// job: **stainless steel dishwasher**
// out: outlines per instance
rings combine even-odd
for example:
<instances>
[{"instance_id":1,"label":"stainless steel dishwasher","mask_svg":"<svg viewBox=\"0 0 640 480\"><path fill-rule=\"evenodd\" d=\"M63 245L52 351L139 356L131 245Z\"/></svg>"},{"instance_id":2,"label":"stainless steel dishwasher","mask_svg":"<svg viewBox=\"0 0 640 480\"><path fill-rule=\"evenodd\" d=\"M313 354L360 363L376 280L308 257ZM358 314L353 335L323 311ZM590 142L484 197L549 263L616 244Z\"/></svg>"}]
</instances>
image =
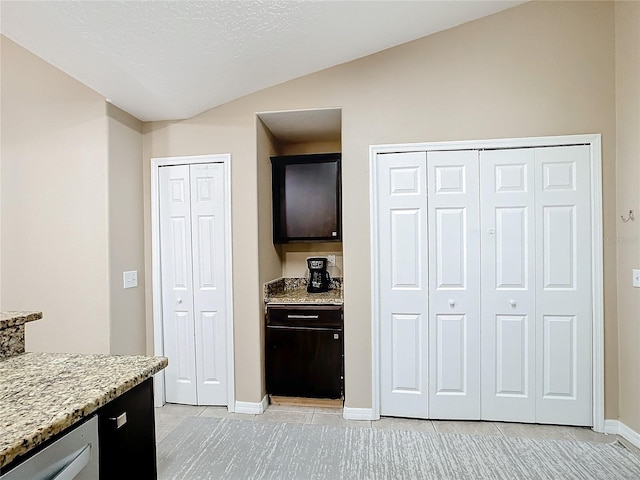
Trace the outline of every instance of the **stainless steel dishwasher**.
<instances>
[{"instance_id":1,"label":"stainless steel dishwasher","mask_svg":"<svg viewBox=\"0 0 640 480\"><path fill-rule=\"evenodd\" d=\"M99 479L98 419L96 415L43 448L33 455L7 472L0 474L0 480L95 480Z\"/></svg>"}]
</instances>

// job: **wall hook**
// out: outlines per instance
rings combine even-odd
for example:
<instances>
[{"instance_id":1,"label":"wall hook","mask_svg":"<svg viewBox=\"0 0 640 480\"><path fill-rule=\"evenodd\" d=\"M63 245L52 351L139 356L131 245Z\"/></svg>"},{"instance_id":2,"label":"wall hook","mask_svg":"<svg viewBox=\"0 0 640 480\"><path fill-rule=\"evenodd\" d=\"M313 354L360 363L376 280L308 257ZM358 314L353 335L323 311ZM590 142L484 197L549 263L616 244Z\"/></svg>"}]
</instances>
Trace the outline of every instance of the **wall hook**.
<instances>
[{"instance_id":1,"label":"wall hook","mask_svg":"<svg viewBox=\"0 0 640 480\"><path fill-rule=\"evenodd\" d=\"M630 221L630 220L634 220L634 213L633 209L630 209L627 218L624 217L624 215L621 215L621 218L624 223L626 223Z\"/></svg>"}]
</instances>

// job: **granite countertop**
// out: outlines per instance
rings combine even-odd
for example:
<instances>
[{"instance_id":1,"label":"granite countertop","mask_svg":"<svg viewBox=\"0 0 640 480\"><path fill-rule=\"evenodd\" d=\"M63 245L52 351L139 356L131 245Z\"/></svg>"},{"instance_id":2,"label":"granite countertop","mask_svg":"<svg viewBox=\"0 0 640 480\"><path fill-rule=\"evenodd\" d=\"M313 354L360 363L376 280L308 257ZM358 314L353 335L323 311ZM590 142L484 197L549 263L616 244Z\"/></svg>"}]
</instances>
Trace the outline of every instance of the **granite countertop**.
<instances>
[{"instance_id":1,"label":"granite countertop","mask_svg":"<svg viewBox=\"0 0 640 480\"><path fill-rule=\"evenodd\" d=\"M328 304L343 305L343 299L342 278L333 278L331 282L331 287L328 292L316 293L307 293L307 279L303 278L280 278L264 284L264 300L266 304Z\"/></svg>"},{"instance_id":2,"label":"granite countertop","mask_svg":"<svg viewBox=\"0 0 640 480\"><path fill-rule=\"evenodd\" d=\"M42 312L30 311L0 311L0 359L11 356L24 353L25 349L25 323L41 319L43 317Z\"/></svg>"},{"instance_id":3,"label":"granite countertop","mask_svg":"<svg viewBox=\"0 0 640 480\"><path fill-rule=\"evenodd\" d=\"M0 330L10 327L15 326L22 325L28 322L38 320L43 318L42 312L30 311L2 311L0 314Z\"/></svg>"},{"instance_id":4,"label":"granite countertop","mask_svg":"<svg viewBox=\"0 0 640 480\"><path fill-rule=\"evenodd\" d=\"M163 357L133 356L119 356L100 354L24 353L0 360L0 469L16 458L89 415L105 404L144 381L167 366L168 360Z\"/></svg>"}]
</instances>

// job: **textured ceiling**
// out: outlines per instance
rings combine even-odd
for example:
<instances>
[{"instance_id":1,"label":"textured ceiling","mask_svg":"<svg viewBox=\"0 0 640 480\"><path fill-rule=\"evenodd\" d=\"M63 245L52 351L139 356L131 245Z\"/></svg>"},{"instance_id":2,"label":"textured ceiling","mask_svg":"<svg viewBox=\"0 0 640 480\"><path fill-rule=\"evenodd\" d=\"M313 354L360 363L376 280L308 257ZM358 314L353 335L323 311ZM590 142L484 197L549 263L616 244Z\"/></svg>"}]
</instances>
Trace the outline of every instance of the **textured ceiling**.
<instances>
[{"instance_id":1,"label":"textured ceiling","mask_svg":"<svg viewBox=\"0 0 640 480\"><path fill-rule=\"evenodd\" d=\"M524 1L443 0L439 1L370 1L213 0L207 1L32 1L0 0L0 31L4 35L106 97L115 105L144 121L187 118L244 95L317 71L362 57L511 7Z\"/></svg>"}]
</instances>

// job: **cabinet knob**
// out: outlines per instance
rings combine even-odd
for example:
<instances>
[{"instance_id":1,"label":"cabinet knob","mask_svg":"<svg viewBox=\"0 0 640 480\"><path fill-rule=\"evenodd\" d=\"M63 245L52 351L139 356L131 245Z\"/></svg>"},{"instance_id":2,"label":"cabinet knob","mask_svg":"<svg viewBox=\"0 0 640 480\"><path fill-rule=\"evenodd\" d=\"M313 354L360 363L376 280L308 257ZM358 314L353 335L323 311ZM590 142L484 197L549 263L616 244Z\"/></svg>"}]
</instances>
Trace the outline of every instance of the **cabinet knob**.
<instances>
[{"instance_id":1,"label":"cabinet knob","mask_svg":"<svg viewBox=\"0 0 640 480\"><path fill-rule=\"evenodd\" d=\"M510 303L511 307L515 308L517 305L516 301L512 299L509 303Z\"/></svg>"},{"instance_id":2,"label":"cabinet knob","mask_svg":"<svg viewBox=\"0 0 640 480\"><path fill-rule=\"evenodd\" d=\"M449 304L451 308L454 308L455 307L456 303L453 299L449 299Z\"/></svg>"},{"instance_id":3,"label":"cabinet knob","mask_svg":"<svg viewBox=\"0 0 640 480\"><path fill-rule=\"evenodd\" d=\"M178 298L177 301L178 304L182 304L183 300L180 298Z\"/></svg>"}]
</instances>

